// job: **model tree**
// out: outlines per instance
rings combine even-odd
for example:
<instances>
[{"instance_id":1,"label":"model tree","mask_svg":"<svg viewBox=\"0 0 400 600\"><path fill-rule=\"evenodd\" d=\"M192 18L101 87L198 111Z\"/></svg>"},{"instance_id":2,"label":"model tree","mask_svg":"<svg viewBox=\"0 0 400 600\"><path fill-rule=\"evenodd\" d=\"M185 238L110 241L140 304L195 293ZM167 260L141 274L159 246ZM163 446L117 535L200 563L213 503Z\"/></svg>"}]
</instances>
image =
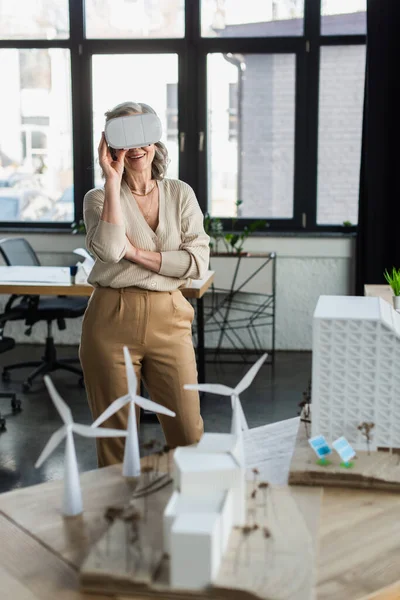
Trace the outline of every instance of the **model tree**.
<instances>
[{"instance_id":1,"label":"model tree","mask_svg":"<svg viewBox=\"0 0 400 600\"><path fill-rule=\"evenodd\" d=\"M303 393L303 400L298 404L299 408L300 421L304 423L307 438L309 438L309 429L308 425L311 424L311 413L310 409L311 397L311 379L309 382L307 389Z\"/></svg>"},{"instance_id":2,"label":"model tree","mask_svg":"<svg viewBox=\"0 0 400 600\"><path fill-rule=\"evenodd\" d=\"M362 434L365 437L367 446L368 455L370 455L370 444L372 437L372 430L375 426L376 425L372 422L362 422L358 427L358 429Z\"/></svg>"}]
</instances>

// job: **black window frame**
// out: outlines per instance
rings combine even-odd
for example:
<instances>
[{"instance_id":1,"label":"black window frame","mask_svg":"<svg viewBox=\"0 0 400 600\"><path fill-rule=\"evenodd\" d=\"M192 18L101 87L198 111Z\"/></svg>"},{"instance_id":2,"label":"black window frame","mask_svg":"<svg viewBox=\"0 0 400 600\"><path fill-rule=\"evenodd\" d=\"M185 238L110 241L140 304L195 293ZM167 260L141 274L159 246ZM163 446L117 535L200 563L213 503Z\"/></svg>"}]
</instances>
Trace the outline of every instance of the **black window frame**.
<instances>
[{"instance_id":1,"label":"black window frame","mask_svg":"<svg viewBox=\"0 0 400 600\"><path fill-rule=\"evenodd\" d=\"M70 38L63 40L0 40L0 48L69 48L71 59L71 73L74 198L75 220L82 218L82 205L84 194L94 186L92 123L91 59L94 54L108 54L177 53L179 63L178 104L179 160L179 176L194 188L203 211L207 213L207 76L206 67L207 55L214 52L267 54L288 53L296 56L294 202L292 219L268 219L268 233L353 233L358 228L338 225L316 225L317 207L318 121L320 47L327 45L366 45L366 35L321 35L321 0L304 0L304 35L295 37L207 38L201 36L201 0L185 0L185 34L184 38L142 39L87 39L84 34L85 26L85 0L69 0ZM15 222L0 222L0 231L70 231L71 223ZM242 228L249 225L254 219L240 219L238 225ZM229 229L231 218L222 219L225 229Z\"/></svg>"}]
</instances>

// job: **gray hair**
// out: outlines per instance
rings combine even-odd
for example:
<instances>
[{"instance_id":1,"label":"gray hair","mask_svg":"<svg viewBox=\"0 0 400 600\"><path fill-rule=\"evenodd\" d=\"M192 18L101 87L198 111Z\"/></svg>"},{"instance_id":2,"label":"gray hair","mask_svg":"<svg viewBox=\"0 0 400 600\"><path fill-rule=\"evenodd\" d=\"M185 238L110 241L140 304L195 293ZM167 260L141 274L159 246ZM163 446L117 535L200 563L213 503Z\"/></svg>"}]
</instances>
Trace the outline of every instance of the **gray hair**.
<instances>
[{"instance_id":1,"label":"gray hair","mask_svg":"<svg viewBox=\"0 0 400 600\"><path fill-rule=\"evenodd\" d=\"M137 103L128 101L117 105L113 108L105 113L106 121L117 117L126 116L139 113L150 113L157 114L152 107L144 103ZM155 155L152 164L152 178L156 180L161 180L165 177L169 161L168 152L166 146L160 141L155 144Z\"/></svg>"}]
</instances>

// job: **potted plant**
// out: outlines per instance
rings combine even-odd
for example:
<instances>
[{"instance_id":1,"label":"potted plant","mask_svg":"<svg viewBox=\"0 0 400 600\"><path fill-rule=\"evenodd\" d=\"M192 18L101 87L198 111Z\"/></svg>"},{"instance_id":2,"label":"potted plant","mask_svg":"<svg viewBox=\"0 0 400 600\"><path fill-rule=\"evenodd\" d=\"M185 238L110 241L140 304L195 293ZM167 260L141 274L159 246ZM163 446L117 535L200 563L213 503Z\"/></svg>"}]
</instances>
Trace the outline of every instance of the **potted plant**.
<instances>
[{"instance_id":1,"label":"potted plant","mask_svg":"<svg viewBox=\"0 0 400 600\"><path fill-rule=\"evenodd\" d=\"M71 224L72 234L86 234L86 228L83 219L80 219L80 220Z\"/></svg>"},{"instance_id":2,"label":"potted plant","mask_svg":"<svg viewBox=\"0 0 400 600\"><path fill-rule=\"evenodd\" d=\"M246 240L253 232L262 230L269 226L265 220L259 220L255 221L248 226L245 226L242 231L237 231L236 227L239 220L237 216L231 219L231 231L225 233L223 227L221 219L212 217L207 213L204 220L204 227L206 232L211 238L210 244L211 256L225 256L229 255L240 256L245 256L249 253L243 252L243 247ZM235 204L238 212L243 200L237 200ZM223 249L221 253L221 245Z\"/></svg>"},{"instance_id":3,"label":"potted plant","mask_svg":"<svg viewBox=\"0 0 400 600\"><path fill-rule=\"evenodd\" d=\"M384 273L384 277L390 286L393 292L393 305L396 311L400 312L400 269L393 268L390 274L386 268Z\"/></svg>"}]
</instances>

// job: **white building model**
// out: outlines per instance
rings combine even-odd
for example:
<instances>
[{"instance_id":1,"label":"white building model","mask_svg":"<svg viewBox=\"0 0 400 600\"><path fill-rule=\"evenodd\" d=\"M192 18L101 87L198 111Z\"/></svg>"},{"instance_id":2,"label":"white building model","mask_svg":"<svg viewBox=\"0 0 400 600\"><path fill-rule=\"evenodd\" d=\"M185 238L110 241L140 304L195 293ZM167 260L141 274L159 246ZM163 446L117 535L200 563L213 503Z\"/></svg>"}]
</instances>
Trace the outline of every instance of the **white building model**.
<instances>
[{"instance_id":1,"label":"white building model","mask_svg":"<svg viewBox=\"0 0 400 600\"><path fill-rule=\"evenodd\" d=\"M166 507L164 514L164 549L170 556L170 583L173 588L200 589L209 586L217 576L222 558L227 546L232 526L244 526L246 517L246 487L241 412L235 407L233 411L231 434L205 433L197 446L176 448L174 456L174 477L175 489Z\"/></svg>"},{"instance_id":2,"label":"white building model","mask_svg":"<svg viewBox=\"0 0 400 600\"><path fill-rule=\"evenodd\" d=\"M312 395L312 435L323 434L329 443L343 435L357 449L365 449L365 439L357 428L363 422L375 423L371 443L371 450L379 447L400 448L400 315L386 302L380 298L366 297L321 296L314 313L313 334Z\"/></svg>"},{"instance_id":3,"label":"white building model","mask_svg":"<svg viewBox=\"0 0 400 600\"><path fill-rule=\"evenodd\" d=\"M228 543L232 527L246 525L246 478L243 433L248 427L241 403L239 395L250 386L267 357L265 353L247 372L240 382L233 388L218 384L186 384L185 389L196 389L231 397L232 413L231 434L205 433L197 446L179 447L174 452L174 491L164 511L164 550L170 557L170 584L172 588L185 589L202 589L212 584L218 574L219 568Z\"/></svg>"}]
</instances>

